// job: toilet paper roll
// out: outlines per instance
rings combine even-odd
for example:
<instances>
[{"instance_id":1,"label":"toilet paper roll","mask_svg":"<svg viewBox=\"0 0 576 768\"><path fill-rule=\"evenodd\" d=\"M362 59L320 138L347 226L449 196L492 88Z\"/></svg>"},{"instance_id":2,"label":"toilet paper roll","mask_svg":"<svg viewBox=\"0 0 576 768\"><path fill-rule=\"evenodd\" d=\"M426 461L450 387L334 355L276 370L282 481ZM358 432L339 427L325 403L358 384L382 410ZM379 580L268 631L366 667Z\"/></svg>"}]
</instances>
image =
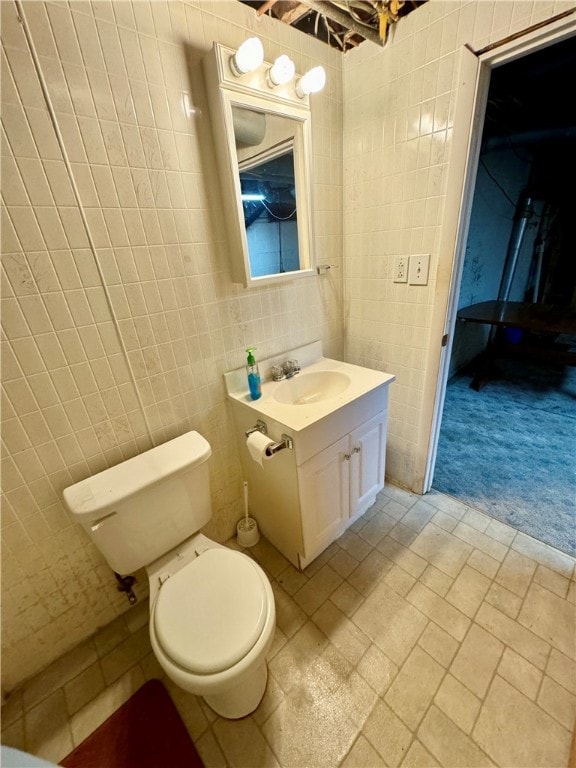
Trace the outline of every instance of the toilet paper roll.
<instances>
[{"instance_id":1,"label":"toilet paper roll","mask_svg":"<svg viewBox=\"0 0 576 768\"><path fill-rule=\"evenodd\" d=\"M247 446L252 459L261 466L263 466L263 461L273 457L266 455L266 449L275 442L259 431L256 431L249 435L247 439Z\"/></svg>"}]
</instances>

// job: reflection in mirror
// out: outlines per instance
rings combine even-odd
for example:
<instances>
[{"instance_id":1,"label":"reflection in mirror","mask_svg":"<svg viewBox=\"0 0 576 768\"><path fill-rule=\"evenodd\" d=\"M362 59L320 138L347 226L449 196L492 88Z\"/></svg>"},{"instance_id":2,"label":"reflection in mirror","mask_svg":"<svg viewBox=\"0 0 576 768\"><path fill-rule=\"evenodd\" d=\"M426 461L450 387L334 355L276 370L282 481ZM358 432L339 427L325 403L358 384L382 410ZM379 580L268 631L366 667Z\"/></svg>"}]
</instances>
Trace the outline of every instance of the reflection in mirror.
<instances>
[{"instance_id":1,"label":"reflection in mirror","mask_svg":"<svg viewBox=\"0 0 576 768\"><path fill-rule=\"evenodd\" d=\"M242 201L250 267L252 278L295 271L301 269L298 250L297 201L294 167L294 135L270 145L270 141L287 132L288 121L275 115L266 115L233 106L233 117ZM258 141L258 147L246 147L247 133L254 139L255 133ZM240 124L244 129L247 123L256 127L256 132L239 129ZM247 113L254 115L254 120L250 124Z\"/></svg>"}]
</instances>

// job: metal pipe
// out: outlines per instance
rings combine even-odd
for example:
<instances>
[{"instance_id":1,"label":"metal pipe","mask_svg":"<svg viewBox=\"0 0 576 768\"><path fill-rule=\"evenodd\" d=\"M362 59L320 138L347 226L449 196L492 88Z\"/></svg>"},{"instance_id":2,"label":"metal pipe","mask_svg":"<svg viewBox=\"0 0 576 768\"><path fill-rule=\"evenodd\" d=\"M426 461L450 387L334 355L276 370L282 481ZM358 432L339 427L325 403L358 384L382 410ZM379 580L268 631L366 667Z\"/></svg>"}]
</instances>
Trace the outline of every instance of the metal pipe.
<instances>
[{"instance_id":1,"label":"metal pipe","mask_svg":"<svg viewBox=\"0 0 576 768\"><path fill-rule=\"evenodd\" d=\"M503 301L508 301L516 268L527 225L530 218L533 212L532 198L524 193L521 197L518 204L510 237L502 276L498 296L498 300Z\"/></svg>"}]
</instances>

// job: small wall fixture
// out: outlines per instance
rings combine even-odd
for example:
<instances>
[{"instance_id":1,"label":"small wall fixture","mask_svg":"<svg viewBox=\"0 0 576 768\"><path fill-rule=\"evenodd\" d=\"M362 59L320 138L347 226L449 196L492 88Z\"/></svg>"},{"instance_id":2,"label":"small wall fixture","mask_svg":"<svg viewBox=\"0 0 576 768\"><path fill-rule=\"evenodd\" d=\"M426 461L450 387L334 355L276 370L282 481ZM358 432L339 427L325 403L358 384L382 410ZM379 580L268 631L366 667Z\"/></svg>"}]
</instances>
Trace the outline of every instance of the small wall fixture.
<instances>
[{"instance_id":1,"label":"small wall fixture","mask_svg":"<svg viewBox=\"0 0 576 768\"><path fill-rule=\"evenodd\" d=\"M293 62L286 54L283 54L277 58L272 66L267 70L267 78L271 86L275 86L284 84L292 80L295 74L295 66Z\"/></svg>"},{"instance_id":2,"label":"small wall fixture","mask_svg":"<svg viewBox=\"0 0 576 768\"><path fill-rule=\"evenodd\" d=\"M263 46L258 37L253 37L245 40L240 46L234 55L230 58L230 67L233 73L238 77L255 70L263 64L264 56Z\"/></svg>"},{"instance_id":3,"label":"small wall fixture","mask_svg":"<svg viewBox=\"0 0 576 768\"><path fill-rule=\"evenodd\" d=\"M296 84L296 93L298 97L303 98L308 95L319 91L323 89L326 81L326 74L324 68L321 66L317 66L307 72L300 78Z\"/></svg>"}]
</instances>

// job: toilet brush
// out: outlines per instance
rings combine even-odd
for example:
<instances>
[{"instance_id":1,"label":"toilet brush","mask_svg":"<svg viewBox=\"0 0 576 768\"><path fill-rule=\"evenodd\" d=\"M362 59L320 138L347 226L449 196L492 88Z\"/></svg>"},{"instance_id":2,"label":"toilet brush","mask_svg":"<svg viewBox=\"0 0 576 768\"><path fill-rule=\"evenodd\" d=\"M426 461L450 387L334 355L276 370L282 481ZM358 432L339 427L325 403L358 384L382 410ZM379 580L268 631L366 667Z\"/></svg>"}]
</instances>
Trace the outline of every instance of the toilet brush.
<instances>
[{"instance_id":1,"label":"toilet brush","mask_svg":"<svg viewBox=\"0 0 576 768\"><path fill-rule=\"evenodd\" d=\"M256 520L249 517L248 508L248 483L245 479L244 484L244 508L245 516L237 523L237 540L239 545L243 547L250 547L256 544L260 537Z\"/></svg>"}]
</instances>

